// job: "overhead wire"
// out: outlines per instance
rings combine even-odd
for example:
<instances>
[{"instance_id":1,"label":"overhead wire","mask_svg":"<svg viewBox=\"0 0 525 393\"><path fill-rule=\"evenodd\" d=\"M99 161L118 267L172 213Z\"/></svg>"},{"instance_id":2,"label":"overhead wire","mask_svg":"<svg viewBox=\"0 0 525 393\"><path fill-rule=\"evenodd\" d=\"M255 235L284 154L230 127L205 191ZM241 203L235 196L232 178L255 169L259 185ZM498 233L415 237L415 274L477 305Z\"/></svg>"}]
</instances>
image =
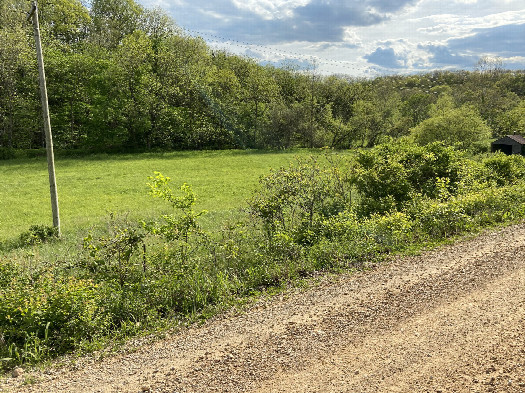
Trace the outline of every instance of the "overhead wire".
<instances>
[{"instance_id":1,"label":"overhead wire","mask_svg":"<svg viewBox=\"0 0 525 393\"><path fill-rule=\"evenodd\" d=\"M218 43L227 46L233 46L243 48L249 50L254 50L254 46L260 52L276 56L287 56L284 60L294 59L303 60L309 63L304 71L315 71L315 63L334 64L346 69L354 71L359 71L373 78L387 77L392 78L401 77L407 75L398 72L396 69L377 66L370 66L366 67L355 65L353 66L348 64L356 64L349 61L343 61L324 58L316 55L312 55L270 47L265 45L250 43L245 41L230 39L214 34L193 30L186 28L181 29L192 36L202 38L207 42ZM440 94L436 91L429 91L435 86L429 85L421 85L410 87L406 86L405 81L400 80L394 82L399 83L401 90L411 90L416 89L424 92L428 94ZM263 59L257 58L252 58L257 61L261 61ZM206 39L202 36L209 37ZM429 78L434 80L434 77Z\"/></svg>"},{"instance_id":2,"label":"overhead wire","mask_svg":"<svg viewBox=\"0 0 525 393\"><path fill-rule=\"evenodd\" d=\"M315 68L315 63L319 64L336 66L351 71L359 71L365 74L371 72L375 74L381 73L374 67L367 67L359 65L355 62L344 60L338 60L330 59L316 55L313 55L271 47L266 45L252 43L245 41L228 38L216 34L194 30L182 27L181 29L186 32L191 36L203 38L207 43L216 43L222 45L226 48L234 47L258 52L264 54L274 56L283 57L283 61L292 59L305 61L309 63L308 69ZM265 61L264 59L252 57L254 60L261 61ZM247 58L251 56L244 54ZM265 60L269 62L272 60Z\"/></svg>"}]
</instances>

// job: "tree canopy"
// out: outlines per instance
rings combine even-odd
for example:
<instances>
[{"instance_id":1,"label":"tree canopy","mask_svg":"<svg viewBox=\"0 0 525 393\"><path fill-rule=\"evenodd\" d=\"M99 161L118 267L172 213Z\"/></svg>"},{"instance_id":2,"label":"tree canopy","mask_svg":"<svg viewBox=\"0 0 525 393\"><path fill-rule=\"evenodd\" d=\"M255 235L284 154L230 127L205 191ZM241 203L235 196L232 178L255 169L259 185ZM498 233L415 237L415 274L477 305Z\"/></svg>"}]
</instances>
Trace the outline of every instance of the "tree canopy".
<instances>
[{"instance_id":1,"label":"tree canopy","mask_svg":"<svg viewBox=\"0 0 525 393\"><path fill-rule=\"evenodd\" d=\"M484 141L490 139L491 135L491 131L489 127L476 110L474 106L466 104L458 108L454 107L451 97L445 95L439 99L435 105L432 105L429 112L431 117L424 120L411 130L412 134L416 143L423 145L440 141L451 146L457 146L463 149L469 149Z\"/></svg>"},{"instance_id":2,"label":"tree canopy","mask_svg":"<svg viewBox=\"0 0 525 393\"><path fill-rule=\"evenodd\" d=\"M261 65L254 60L211 49L202 39L186 35L166 13L158 9L147 9L132 0L41 0L39 4L52 124L56 146L61 149L78 149L94 151L122 151L160 149L189 149L331 147L373 146L385 139L411 135L421 144L439 140L465 148L472 144L509 133L524 132L523 117L525 90L525 72L506 72L501 65L482 58L476 71L438 72L416 75L382 77L366 80L337 76L322 77L314 71ZM33 149L44 145L32 28L25 18L30 3L20 0L0 0L0 148Z\"/></svg>"}]
</instances>

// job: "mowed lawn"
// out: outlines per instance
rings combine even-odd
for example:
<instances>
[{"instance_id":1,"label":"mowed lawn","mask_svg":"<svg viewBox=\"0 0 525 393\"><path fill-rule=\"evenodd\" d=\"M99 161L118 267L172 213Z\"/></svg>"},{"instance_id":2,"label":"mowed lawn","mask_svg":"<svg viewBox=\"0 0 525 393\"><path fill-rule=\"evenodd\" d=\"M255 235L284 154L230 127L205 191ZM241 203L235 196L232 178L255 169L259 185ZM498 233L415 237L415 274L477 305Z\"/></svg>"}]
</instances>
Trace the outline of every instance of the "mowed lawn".
<instances>
[{"instance_id":1,"label":"mowed lawn","mask_svg":"<svg viewBox=\"0 0 525 393\"><path fill-rule=\"evenodd\" d=\"M256 188L260 176L268 173L270 169L288 165L296 156L303 157L318 153L314 151L297 150L284 152L239 151L210 151L132 154L124 155L97 155L78 158L56 158L56 171L62 231L68 234L106 221L110 212L129 214L130 218L151 218L160 213L169 211L166 202L153 198L148 194L147 177L158 171L171 178L172 189L177 189L185 182L191 185L197 196L196 209L205 209L209 212L204 221L208 226L246 205L246 201ZM15 238L35 224L51 225L52 220L46 159L41 157L37 159L24 159L0 161L3 185L0 189L0 241Z\"/></svg>"}]
</instances>

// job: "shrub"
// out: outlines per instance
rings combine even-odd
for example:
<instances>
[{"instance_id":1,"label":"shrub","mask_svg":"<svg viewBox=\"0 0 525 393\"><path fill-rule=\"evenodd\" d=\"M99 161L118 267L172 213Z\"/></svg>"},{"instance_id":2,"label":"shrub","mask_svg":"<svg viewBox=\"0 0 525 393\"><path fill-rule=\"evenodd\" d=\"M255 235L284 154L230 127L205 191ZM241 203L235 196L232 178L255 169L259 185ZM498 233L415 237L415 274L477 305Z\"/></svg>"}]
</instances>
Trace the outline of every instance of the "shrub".
<instances>
[{"instance_id":1,"label":"shrub","mask_svg":"<svg viewBox=\"0 0 525 393\"><path fill-rule=\"evenodd\" d=\"M399 212L394 212L382 215L374 215L364 220L361 230L366 233L377 249L378 252L387 252L397 251L404 248L411 239L412 231L412 223L409 217L405 213Z\"/></svg>"},{"instance_id":2,"label":"shrub","mask_svg":"<svg viewBox=\"0 0 525 393\"><path fill-rule=\"evenodd\" d=\"M360 218L351 211L346 211L324 222L323 240L310 249L310 256L315 255L316 258L320 258L322 266L340 266L349 263L354 263L376 258L380 254L388 253L402 250L414 240L413 225L409 216L401 212L395 212L383 214L377 214L364 218ZM332 255L335 259L333 265L329 260L328 255ZM327 255L321 255L326 251Z\"/></svg>"},{"instance_id":3,"label":"shrub","mask_svg":"<svg viewBox=\"0 0 525 393\"><path fill-rule=\"evenodd\" d=\"M146 263L145 247L144 238L145 234L139 227L126 224L118 224L114 222L111 226L109 235L95 238L90 234L83 240L83 248L87 253L86 258L80 261L80 266L87 268L92 276L102 281L117 281L121 288L126 284L140 281L147 268ZM134 257L138 250L143 251L142 260L137 261Z\"/></svg>"},{"instance_id":4,"label":"shrub","mask_svg":"<svg viewBox=\"0 0 525 393\"><path fill-rule=\"evenodd\" d=\"M525 159L523 156L515 155L506 155L500 152L498 152L482 162L487 171L486 176L487 181L495 182L497 186L501 186L513 184L525 177Z\"/></svg>"},{"instance_id":5,"label":"shrub","mask_svg":"<svg viewBox=\"0 0 525 393\"><path fill-rule=\"evenodd\" d=\"M417 207L417 213L413 216L417 223L418 228L423 234L432 239L442 239L463 232L468 228L472 218L466 214L461 204L446 202L428 200L420 203Z\"/></svg>"},{"instance_id":6,"label":"shrub","mask_svg":"<svg viewBox=\"0 0 525 393\"><path fill-rule=\"evenodd\" d=\"M32 245L44 243L53 240L58 239L59 235L58 228L49 226L41 225L34 225L29 228L29 231L25 232L20 235L20 243L23 245Z\"/></svg>"},{"instance_id":7,"label":"shrub","mask_svg":"<svg viewBox=\"0 0 525 393\"><path fill-rule=\"evenodd\" d=\"M427 200L418 202L409 213L414 221L414 228L428 238L439 239L503 222L525 217L525 187L521 184L498 188L487 188L479 191L457 196L445 202Z\"/></svg>"},{"instance_id":8,"label":"shrub","mask_svg":"<svg viewBox=\"0 0 525 393\"><path fill-rule=\"evenodd\" d=\"M197 220L200 216L206 214L206 209L196 213L194 209L196 197L192 190L191 186L185 183L180 187L181 195L177 197L169 186L171 179L162 175L160 172L154 172L155 176L147 177L152 182L147 184L150 188L150 193L153 197L160 198L170 203L176 212L172 214L161 216L164 222L160 224L156 222L152 223L144 224L145 228L150 232L154 234L159 234L169 241L176 241L179 246L181 258L186 259L191 248L190 237L201 237L205 235L200 226Z\"/></svg>"},{"instance_id":9,"label":"shrub","mask_svg":"<svg viewBox=\"0 0 525 393\"><path fill-rule=\"evenodd\" d=\"M15 363L39 361L51 355L63 353L72 349L82 342L104 333L106 325L104 314L98 308L101 300L97 285L90 280L78 279L71 277L56 277L48 271L33 277L25 274L12 264L3 264L0 270L2 285L0 289L0 339L3 345L0 346L0 355L7 365Z\"/></svg>"},{"instance_id":10,"label":"shrub","mask_svg":"<svg viewBox=\"0 0 525 393\"><path fill-rule=\"evenodd\" d=\"M430 198L446 198L457 193L461 178L462 156L451 148L438 143L431 144L422 147L407 143L395 143L387 145L381 145L374 149L361 151L357 155L357 166L354 184L359 194L360 200L357 210L360 216L366 216L374 214L381 214L402 209L415 198L420 195Z\"/></svg>"},{"instance_id":11,"label":"shrub","mask_svg":"<svg viewBox=\"0 0 525 393\"><path fill-rule=\"evenodd\" d=\"M298 160L287 168L281 168L260 179L261 187L249 201L250 211L252 215L260 220L270 242L287 236L294 242L302 244L311 244L315 242L319 232L321 222L326 218L337 214L342 211L350 204L351 198L348 175L344 170L329 157L327 162L323 165L316 159L312 157L307 161Z\"/></svg>"}]
</instances>

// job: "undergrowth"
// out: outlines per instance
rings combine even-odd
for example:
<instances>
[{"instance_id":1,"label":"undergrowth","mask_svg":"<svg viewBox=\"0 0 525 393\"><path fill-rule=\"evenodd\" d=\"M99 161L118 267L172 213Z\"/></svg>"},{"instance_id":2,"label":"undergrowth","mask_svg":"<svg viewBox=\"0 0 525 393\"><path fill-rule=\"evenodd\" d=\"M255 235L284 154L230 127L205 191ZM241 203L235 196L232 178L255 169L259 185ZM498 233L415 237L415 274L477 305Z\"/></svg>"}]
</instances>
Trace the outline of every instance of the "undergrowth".
<instances>
[{"instance_id":1,"label":"undergrowth","mask_svg":"<svg viewBox=\"0 0 525 393\"><path fill-rule=\"evenodd\" d=\"M209 233L199 224L206 212L195 208L197 199L190 185L185 184L172 190L169 178L158 172L149 178L150 194L170 206L172 212L148 221L138 221L115 215L109 216L107 233L88 233L83 237L79 252L61 263L21 264L19 260L4 258L0 261L0 358L4 368L24 363L36 363L66 353L93 347L93 343L111 336L126 337L165 323L170 320L191 319L267 289L279 287L320 272L359 268L364 262L377 261L392 253L406 252L456 236L525 217L525 159L497 154L484 159L468 157L462 152L437 144L421 147L401 143L394 146L383 146L358 153L356 158L334 155L299 160L261 177L259 188L249 200L247 209L234 220L223 223L221 231ZM40 243L55 237L44 228L34 227L22 238L20 246L36 249Z\"/></svg>"}]
</instances>

